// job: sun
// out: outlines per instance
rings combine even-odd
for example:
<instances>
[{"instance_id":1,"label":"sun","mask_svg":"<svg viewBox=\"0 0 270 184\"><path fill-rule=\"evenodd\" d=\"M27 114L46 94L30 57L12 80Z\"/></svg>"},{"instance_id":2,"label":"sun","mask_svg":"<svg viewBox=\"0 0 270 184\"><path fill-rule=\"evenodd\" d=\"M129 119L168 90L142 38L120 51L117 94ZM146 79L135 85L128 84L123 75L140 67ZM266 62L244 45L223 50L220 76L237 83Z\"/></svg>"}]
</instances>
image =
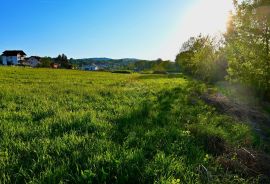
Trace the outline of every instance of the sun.
<instances>
[{"instance_id":1,"label":"sun","mask_svg":"<svg viewBox=\"0 0 270 184\"><path fill-rule=\"evenodd\" d=\"M166 55L164 54L163 58L168 58L174 61L175 57L175 53L178 53L181 45L191 37L195 37L199 35L199 34L215 36L220 34L226 31L227 24L231 9L233 11L233 0L193 0L195 1L189 5L191 6L184 11L186 12L179 12L178 19L179 23L176 29L172 33L170 38L158 52L158 54L166 51Z\"/></svg>"},{"instance_id":2,"label":"sun","mask_svg":"<svg viewBox=\"0 0 270 184\"><path fill-rule=\"evenodd\" d=\"M226 24L229 16L229 12L233 9L233 5L232 0L199 0L186 12L181 25L181 32L183 32L189 35L191 35L195 36L200 33L204 34L208 34L212 35L217 33L224 32L226 29Z\"/></svg>"}]
</instances>

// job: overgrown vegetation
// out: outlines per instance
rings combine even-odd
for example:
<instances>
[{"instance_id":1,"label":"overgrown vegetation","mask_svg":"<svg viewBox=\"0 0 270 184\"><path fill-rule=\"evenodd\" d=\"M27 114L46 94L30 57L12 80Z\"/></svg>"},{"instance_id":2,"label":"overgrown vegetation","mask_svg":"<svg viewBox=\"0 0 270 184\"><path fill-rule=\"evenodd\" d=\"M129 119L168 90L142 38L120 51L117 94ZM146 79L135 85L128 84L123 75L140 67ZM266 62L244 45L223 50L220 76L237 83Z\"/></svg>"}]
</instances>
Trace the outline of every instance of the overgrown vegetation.
<instances>
[{"instance_id":1,"label":"overgrown vegetation","mask_svg":"<svg viewBox=\"0 0 270 184\"><path fill-rule=\"evenodd\" d=\"M197 37L193 37L189 39L186 43L184 43L179 54L177 55L176 59L176 63L183 72L187 73L207 82L214 82L224 80L224 78L227 74L226 70L227 68L227 61L224 56L224 53L222 49L222 42L209 36L204 36L200 35Z\"/></svg>"},{"instance_id":2,"label":"overgrown vegetation","mask_svg":"<svg viewBox=\"0 0 270 184\"><path fill-rule=\"evenodd\" d=\"M214 108L207 105L201 101L199 97L207 88L204 84L194 81L182 75L150 75L132 74L128 75L96 72L92 73L80 71L64 70L36 69L0 67L0 183L208 183L255 183L263 179L269 181L262 170L255 174L251 174L240 169L231 169L230 164L237 161L237 148L245 147L245 149L263 150L263 144L247 125L237 121L230 117L217 113ZM227 154L225 159L222 153ZM240 166L245 163L239 162Z\"/></svg>"},{"instance_id":3,"label":"overgrown vegetation","mask_svg":"<svg viewBox=\"0 0 270 184\"><path fill-rule=\"evenodd\" d=\"M270 100L270 51L269 47L270 43L270 19L269 8L270 2L267 0L255 0L253 1L243 1L240 5L235 2L236 12L232 15L231 19L226 36L226 52L228 56L229 64L229 79L233 81L237 80L242 83L253 88L257 93L259 95L265 99Z\"/></svg>"},{"instance_id":4,"label":"overgrown vegetation","mask_svg":"<svg viewBox=\"0 0 270 184\"><path fill-rule=\"evenodd\" d=\"M230 20L228 25L228 29L224 37L219 40L206 36L200 36L192 38L184 44L176 59L176 61L183 71L192 75L202 80L209 82L215 82L227 79L232 82L241 84L250 90L254 91L261 100L270 100L270 56L269 58L270 30L269 1L265 0L245 0L240 3L234 0L235 9L231 14Z\"/></svg>"}]
</instances>

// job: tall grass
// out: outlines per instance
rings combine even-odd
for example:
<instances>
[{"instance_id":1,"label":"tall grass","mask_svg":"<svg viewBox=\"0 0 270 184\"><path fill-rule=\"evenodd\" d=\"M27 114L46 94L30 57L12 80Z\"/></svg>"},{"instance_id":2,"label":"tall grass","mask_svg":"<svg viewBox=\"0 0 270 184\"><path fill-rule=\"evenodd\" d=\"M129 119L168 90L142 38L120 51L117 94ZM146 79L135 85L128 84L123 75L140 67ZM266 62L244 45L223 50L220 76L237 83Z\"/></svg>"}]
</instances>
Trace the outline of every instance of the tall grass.
<instances>
[{"instance_id":1,"label":"tall grass","mask_svg":"<svg viewBox=\"0 0 270 184\"><path fill-rule=\"evenodd\" d=\"M207 88L202 84L196 82L179 75L162 75L118 74L64 70L34 69L0 67L0 183L204 183L209 181L198 169L201 164L212 173L211 183L246 183L256 180L225 171L216 163L214 154L207 147L204 140L210 136L216 136L235 146L253 146L256 142L256 138L247 125L237 122L231 118L217 113L213 108L206 105L196 96Z\"/></svg>"}]
</instances>

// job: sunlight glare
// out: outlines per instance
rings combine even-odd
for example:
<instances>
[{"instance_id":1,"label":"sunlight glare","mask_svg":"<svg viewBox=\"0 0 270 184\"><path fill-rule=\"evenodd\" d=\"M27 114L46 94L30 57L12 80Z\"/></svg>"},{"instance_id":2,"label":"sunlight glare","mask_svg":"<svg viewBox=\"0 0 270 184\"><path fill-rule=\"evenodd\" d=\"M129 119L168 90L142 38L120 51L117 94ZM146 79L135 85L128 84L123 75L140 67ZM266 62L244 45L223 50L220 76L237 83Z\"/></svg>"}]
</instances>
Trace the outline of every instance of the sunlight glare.
<instances>
[{"instance_id":1,"label":"sunlight glare","mask_svg":"<svg viewBox=\"0 0 270 184\"><path fill-rule=\"evenodd\" d=\"M197 0L190 8L186 10L183 17L179 17L180 23L178 28L175 32L174 35L163 48L163 51L167 49L168 50L167 55L163 58L169 58L174 61L175 56L174 54L179 52L181 45L191 37L197 37L201 32L204 36L208 34L212 36L220 35L222 33L226 31L227 24L231 10L233 10L233 4L232 0ZM170 47L174 44L174 48Z\"/></svg>"},{"instance_id":2,"label":"sunlight glare","mask_svg":"<svg viewBox=\"0 0 270 184\"><path fill-rule=\"evenodd\" d=\"M226 23L229 15L229 11L233 9L232 1L230 0L199 0L194 6L190 8L190 9L186 14L181 27L184 29L180 32L185 32L189 34L196 35L200 33L205 34L211 34L211 35L215 34L219 32L224 32L226 29Z\"/></svg>"},{"instance_id":3,"label":"sunlight glare","mask_svg":"<svg viewBox=\"0 0 270 184\"><path fill-rule=\"evenodd\" d=\"M179 15L179 27L173 32L171 37L155 55L162 53L164 53L162 58L167 59L174 60L176 55L180 51L181 45L191 37L196 37L201 33L204 35L218 36L222 33L226 31L227 24L231 10L233 10L233 4L232 0L196 0L184 13L184 17L181 11Z\"/></svg>"}]
</instances>

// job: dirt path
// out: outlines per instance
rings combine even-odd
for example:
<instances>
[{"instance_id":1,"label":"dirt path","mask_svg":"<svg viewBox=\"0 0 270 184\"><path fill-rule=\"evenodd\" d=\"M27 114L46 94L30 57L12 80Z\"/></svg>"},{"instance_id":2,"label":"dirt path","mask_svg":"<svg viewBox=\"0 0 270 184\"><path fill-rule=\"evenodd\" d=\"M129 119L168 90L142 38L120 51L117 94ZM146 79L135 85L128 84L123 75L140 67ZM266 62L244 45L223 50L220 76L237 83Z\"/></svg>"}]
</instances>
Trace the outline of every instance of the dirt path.
<instances>
[{"instance_id":1,"label":"dirt path","mask_svg":"<svg viewBox=\"0 0 270 184\"><path fill-rule=\"evenodd\" d=\"M225 150L221 155L217 157L217 161L227 170L234 172L239 173L250 176L255 176L259 178L259 183L270 183L270 156L266 153L244 148L236 148L229 146L225 146ZM205 101L206 103L214 106L220 112L234 117L240 121L250 123L254 129L258 134L266 143L270 145L270 118L269 114L264 113L262 109L258 107L251 107L247 105L241 104L234 102L227 97L219 93L213 94L205 94L201 96L201 99Z\"/></svg>"},{"instance_id":2,"label":"dirt path","mask_svg":"<svg viewBox=\"0 0 270 184\"><path fill-rule=\"evenodd\" d=\"M236 118L241 121L250 123L254 129L260 136L263 140L269 142L270 144L270 118L269 114L263 112L263 111L260 107L252 106L254 107L247 106L247 105L234 102L227 97L223 95L220 93L216 93L214 94L205 94L201 96L201 99L205 101L208 104L212 105L217 108L219 112L227 114Z\"/></svg>"}]
</instances>

